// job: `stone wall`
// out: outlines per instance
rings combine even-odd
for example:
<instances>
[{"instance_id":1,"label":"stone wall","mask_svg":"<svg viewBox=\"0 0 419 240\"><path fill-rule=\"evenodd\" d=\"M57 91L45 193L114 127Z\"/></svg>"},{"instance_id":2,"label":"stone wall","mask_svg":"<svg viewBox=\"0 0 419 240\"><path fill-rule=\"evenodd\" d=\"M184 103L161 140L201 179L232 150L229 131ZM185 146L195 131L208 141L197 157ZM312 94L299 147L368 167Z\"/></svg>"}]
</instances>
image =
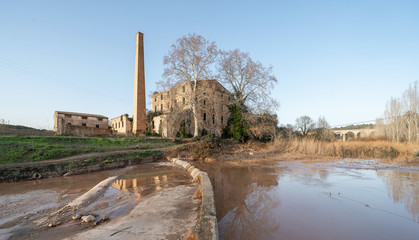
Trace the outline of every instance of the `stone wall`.
<instances>
[{"instance_id":1,"label":"stone wall","mask_svg":"<svg viewBox=\"0 0 419 240\"><path fill-rule=\"evenodd\" d=\"M104 135L112 133L110 128L103 128L89 127L77 126L71 125L69 126L65 126L65 133L67 134L79 136L99 135Z\"/></svg>"},{"instance_id":2,"label":"stone wall","mask_svg":"<svg viewBox=\"0 0 419 240\"><path fill-rule=\"evenodd\" d=\"M190 231L185 239L190 240L203 239L219 240L215 204L214 197L214 193L211 182L206 172L201 171L193 166L189 163L185 161L179 160L179 158L172 158L168 157L167 159L172 162L182 167L189 172L192 177L194 181L200 181L200 186L196 193L195 192L194 198L200 198L201 202L200 211L197 222L193 228Z\"/></svg>"}]
</instances>

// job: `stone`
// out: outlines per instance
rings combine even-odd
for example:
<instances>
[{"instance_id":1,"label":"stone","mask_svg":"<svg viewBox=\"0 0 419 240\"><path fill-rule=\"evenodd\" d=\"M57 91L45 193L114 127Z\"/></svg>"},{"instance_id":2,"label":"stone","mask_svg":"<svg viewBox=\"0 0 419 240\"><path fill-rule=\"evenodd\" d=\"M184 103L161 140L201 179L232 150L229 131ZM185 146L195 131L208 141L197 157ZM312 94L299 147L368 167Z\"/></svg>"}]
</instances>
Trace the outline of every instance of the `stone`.
<instances>
[{"instance_id":1,"label":"stone","mask_svg":"<svg viewBox=\"0 0 419 240\"><path fill-rule=\"evenodd\" d=\"M73 220L77 220L81 218L81 215L79 214L75 214L77 215L73 215L72 218Z\"/></svg>"},{"instance_id":2,"label":"stone","mask_svg":"<svg viewBox=\"0 0 419 240\"><path fill-rule=\"evenodd\" d=\"M83 222L91 222L95 221L95 217L92 215L89 215L85 216L81 217L81 218Z\"/></svg>"},{"instance_id":3,"label":"stone","mask_svg":"<svg viewBox=\"0 0 419 240\"><path fill-rule=\"evenodd\" d=\"M35 172L32 177L34 179L40 179L42 177L40 173Z\"/></svg>"},{"instance_id":4,"label":"stone","mask_svg":"<svg viewBox=\"0 0 419 240\"><path fill-rule=\"evenodd\" d=\"M50 223L49 222L48 227L55 227L61 224L61 222L55 222L57 223L52 222L54 223Z\"/></svg>"}]
</instances>

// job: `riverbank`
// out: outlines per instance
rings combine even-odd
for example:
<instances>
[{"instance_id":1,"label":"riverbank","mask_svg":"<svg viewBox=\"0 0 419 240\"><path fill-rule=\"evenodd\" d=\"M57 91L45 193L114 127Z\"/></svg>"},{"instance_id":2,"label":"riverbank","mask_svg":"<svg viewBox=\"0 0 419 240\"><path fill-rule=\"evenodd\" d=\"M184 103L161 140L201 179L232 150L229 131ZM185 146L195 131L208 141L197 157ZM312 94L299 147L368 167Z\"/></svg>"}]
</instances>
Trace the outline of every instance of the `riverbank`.
<instances>
[{"instance_id":1,"label":"riverbank","mask_svg":"<svg viewBox=\"0 0 419 240\"><path fill-rule=\"evenodd\" d=\"M343 142L339 141L319 141L311 139L304 139L278 140L266 143L251 141L243 144L230 139L223 139L206 136L198 140L191 140L184 144L179 144L186 141L160 138L140 137L101 137L37 136L10 136L0 135L0 157L2 164L0 164L0 181L18 181L78 174L106 170L144 163L153 162L163 160L165 156L175 156L190 160L198 160L207 162L218 161L249 161L257 159L293 160L304 159L316 159L329 160L346 158L363 159L379 159L383 162L414 163L419 161L417 154L419 150L419 144L407 143L400 143L378 140L357 140ZM51 156L60 156L52 160ZM34 156L42 156L42 158L34 158Z\"/></svg>"},{"instance_id":2,"label":"riverbank","mask_svg":"<svg viewBox=\"0 0 419 240\"><path fill-rule=\"evenodd\" d=\"M412 163L419 162L418 151L419 153L419 143L402 143L379 140L355 140L343 142L341 141L320 141L312 139L279 139L272 142L263 143L254 141L249 141L246 143L239 143L229 139L224 139L204 137L200 141L181 146L170 153L173 156L178 156L186 159L203 161L207 162L218 161L246 161L254 159L262 159L269 158L281 160L315 159L330 160L346 158L363 159L379 159L384 162Z\"/></svg>"},{"instance_id":3,"label":"riverbank","mask_svg":"<svg viewBox=\"0 0 419 240\"><path fill-rule=\"evenodd\" d=\"M176 147L182 142L169 139L150 137L84 137L62 136L30 136L0 135L0 182L6 182L28 180L53 177L74 175L83 173L100 171L163 160L163 150L169 148Z\"/></svg>"},{"instance_id":4,"label":"riverbank","mask_svg":"<svg viewBox=\"0 0 419 240\"><path fill-rule=\"evenodd\" d=\"M385 161L396 162L418 162L419 160L417 155L419 150L419 143L404 143L379 140L366 140L338 141L320 141L312 139L294 139L292 140L277 140L268 145L264 153L276 155L296 155L319 156L327 158L342 158L381 159Z\"/></svg>"}]
</instances>

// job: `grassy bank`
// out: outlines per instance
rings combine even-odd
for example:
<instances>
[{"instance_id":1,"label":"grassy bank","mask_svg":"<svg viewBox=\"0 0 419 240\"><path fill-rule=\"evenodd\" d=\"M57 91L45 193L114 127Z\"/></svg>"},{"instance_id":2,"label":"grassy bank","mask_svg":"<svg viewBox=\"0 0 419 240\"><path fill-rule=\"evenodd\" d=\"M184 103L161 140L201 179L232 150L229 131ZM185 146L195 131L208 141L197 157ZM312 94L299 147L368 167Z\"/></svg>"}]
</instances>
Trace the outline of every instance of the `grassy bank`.
<instances>
[{"instance_id":1,"label":"grassy bank","mask_svg":"<svg viewBox=\"0 0 419 240\"><path fill-rule=\"evenodd\" d=\"M58 161L29 162L22 164L15 164L10 166L6 165L0 165L0 183L5 181L9 182L14 181L31 180L43 178L74 175L92 172L121 168L128 166L153 162L163 160L163 153L159 150L128 150L125 152L121 151L120 153L110 152L104 152L90 157L78 156L74 159L65 159Z\"/></svg>"},{"instance_id":2,"label":"grassy bank","mask_svg":"<svg viewBox=\"0 0 419 240\"><path fill-rule=\"evenodd\" d=\"M141 137L125 138L83 137L57 136L20 136L0 135L0 165L17 163L34 162L46 160L63 158L84 153L113 151L133 149L145 149L160 148L174 145L176 144L167 139Z\"/></svg>"},{"instance_id":3,"label":"grassy bank","mask_svg":"<svg viewBox=\"0 0 419 240\"><path fill-rule=\"evenodd\" d=\"M337 141L330 142L324 141L319 141L311 139L294 139L292 140L277 140L269 144L266 151L271 154L275 154L279 155L284 154L288 154L329 157L336 158L377 158L403 162L413 162L418 160L416 155L419 150L419 143L402 143L386 141L345 141L347 142Z\"/></svg>"}]
</instances>

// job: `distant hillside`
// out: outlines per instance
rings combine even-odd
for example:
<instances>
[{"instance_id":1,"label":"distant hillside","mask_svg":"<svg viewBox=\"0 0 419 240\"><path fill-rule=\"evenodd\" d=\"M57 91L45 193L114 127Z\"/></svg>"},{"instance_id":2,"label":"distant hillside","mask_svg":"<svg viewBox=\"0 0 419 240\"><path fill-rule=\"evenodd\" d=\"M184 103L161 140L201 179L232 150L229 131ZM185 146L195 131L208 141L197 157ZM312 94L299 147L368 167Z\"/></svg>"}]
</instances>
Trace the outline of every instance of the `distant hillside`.
<instances>
[{"instance_id":1,"label":"distant hillside","mask_svg":"<svg viewBox=\"0 0 419 240\"><path fill-rule=\"evenodd\" d=\"M18 125L0 124L0 134L3 135L41 135L45 136L50 135L54 135L54 132L50 130L42 130L24 126Z\"/></svg>"},{"instance_id":2,"label":"distant hillside","mask_svg":"<svg viewBox=\"0 0 419 240\"><path fill-rule=\"evenodd\" d=\"M361 124L359 125L352 125L336 128L331 128L334 130L349 129L347 130L364 129L373 129L375 126L375 124Z\"/></svg>"}]
</instances>

